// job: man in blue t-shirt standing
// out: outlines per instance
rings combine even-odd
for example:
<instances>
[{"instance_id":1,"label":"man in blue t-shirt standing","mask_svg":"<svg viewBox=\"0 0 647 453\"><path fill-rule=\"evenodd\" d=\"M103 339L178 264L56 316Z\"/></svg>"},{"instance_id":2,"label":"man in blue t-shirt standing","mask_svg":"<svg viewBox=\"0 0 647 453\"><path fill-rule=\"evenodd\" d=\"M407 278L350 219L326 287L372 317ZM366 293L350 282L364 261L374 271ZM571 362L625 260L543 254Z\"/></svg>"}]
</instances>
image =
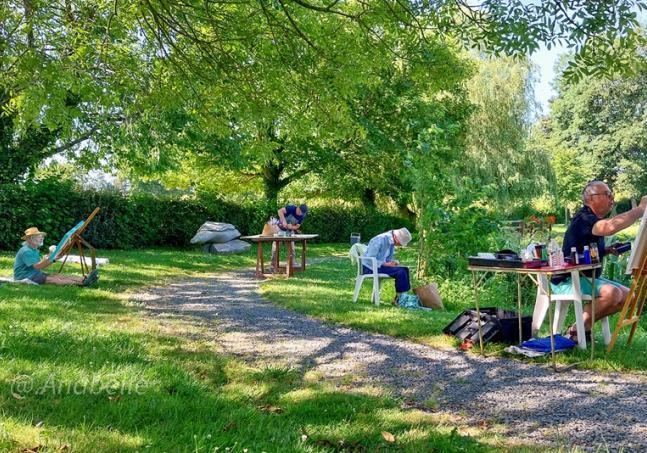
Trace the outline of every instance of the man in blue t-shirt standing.
<instances>
[{"instance_id":1,"label":"man in blue t-shirt standing","mask_svg":"<svg viewBox=\"0 0 647 453\"><path fill-rule=\"evenodd\" d=\"M584 206L575 214L565 234L562 248L565 256L569 256L572 246L576 248L578 254L582 254L585 247L595 243L598 247L600 261L609 253L618 254L612 247L605 248L604 236L611 236L630 226L637 220L641 218L647 206L647 196L643 196L638 206L624 213L605 219L614 207L614 194L603 181L594 180L588 183L583 191L582 198ZM596 303L596 321L622 310L629 289L619 283L600 277L602 269L597 269L595 285ZM552 280L552 291L557 294L569 294L573 291L571 278L557 277ZM584 309L584 321L585 329L588 333L591 328L591 307L589 303ZM581 278L582 293L592 295L591 281L589 278ZM572 337L576 336L576 326L571 326L567 334ZM593 274L589 271L583 273L591 278Z\"/></svg>"},{"instance_id":2,"label":"man in blue t-shirt standing","mask_svg":"<svg viewBox=\"0 0 647 453\"><path fill-rule=\"evenodd\" d=\"M278 214L280 222L278 227L285 231L297 231L303 222L308 212L308 208L306 204L302 204L299 206L288 204L288 205L279 209Z\"/></svg>"},{"instance_id":3,"label":"man in blue t-shirt standing","mask_svg":"<svg viewBox=\"0 0 647 453\"><path fill-rule=\"evenodd\" d=\"M77 285L88 286L96 282L98 278L98 271L94 270L84 278L63 275L61 274L48 274L42 271L53 263L47 255L41 259L38 249L43 246L44 240L46 233L40 231L35 227L31 227L26 230L23 238L23 245L17 253L14 263L14 280L18 281L27 279L38 284Z\"/></svg>"},{"instance_id":4,"label":"man in blue t-shirt standing","mask_svg":"<svg viewBox=\"0 0 647 453\"><path fill-rule=\"evenodd\" d=\"M308 212L308 207L305 203L298 206L292 204L288 204L278 210L279 223L278 225L281 230L289 232L293 234L299 230ZM272 248L271 267L273 268L276 256L277 248L277 243L273 241ZM295 255L294 242L289 242L287 246L291 249L293 264L294 266L294 257Z\"/></svg>"}]
</instances>

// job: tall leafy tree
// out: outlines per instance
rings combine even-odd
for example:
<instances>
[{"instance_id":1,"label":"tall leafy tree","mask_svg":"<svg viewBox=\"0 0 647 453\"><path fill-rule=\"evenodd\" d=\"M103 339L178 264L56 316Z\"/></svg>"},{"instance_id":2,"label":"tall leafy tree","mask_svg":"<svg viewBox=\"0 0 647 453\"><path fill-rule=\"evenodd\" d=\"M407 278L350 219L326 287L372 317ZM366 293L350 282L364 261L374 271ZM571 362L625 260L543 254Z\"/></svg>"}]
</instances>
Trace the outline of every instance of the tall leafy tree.
<instances>
[{"instance_id":1,"label":"tall leafy tree","mask_svg":"<svg viewBox=\"0 0 647 453\"><path fill-rule=\"evenodd\" d=\"M145 90L148 79L142 63L152 56L138 35L132 9L123 8L118 15L110 1L16 1L10 0L0 5L0 135L0 182L11 182L21 179L46 158L62 152L93 154L98 148L85 146L89 139L99 142L108 142L116 127L124 123L124 107L134 92Z\"/></svg>"},{"instance_id":2,"label":"tall leafy tree","mask_svg":"<svg viewBox=\"0 0 647 453\"><path fill-rule=\"evenodd\" d=\"M323 52L330 47L318 39L320 35L302 22L303 15L298 11L309 10L325 21L337 19L348 26L356 27L367 35L379 39L383 28L395 25L407 33L432 34L457 38L470 45L483 47L493 52L519 56L526 55L537 49L542 42L549 46L559 43L574 48L574 57L564 76L574 80L588 74L610 74L645 62L635 51L644 41L637 19L637 12L646 9L647 3L643 0L618 0L601 2L549 0L538 2L523 0L492 0L485 2L474 2L450 0L432 0L421 2L374 0L363 2L326 2L318 0L281 0L275 3L253 0L246 0L233 4L221 1L193 2L174 0L147 0L141 4L145 22L161 43L179 50L184 37L199 45L199 53L216 66L237 59L230 45L233 39L239 41L256 37L263 32L288 34L305 44ZM251 17L265 17L262 23L250 23Z\"/></svg>"},{"instance_id":3,"label":"tall leafy tree","mask_svg":"<svg viewBox=\"0 0 647 453\"><path fill-rule=\"evenodd\" d=\"M554 165L563 197L571 206L579 204L579 192L585 181L594 178L606 180L614 187L619 198L638 198L647 191L647 131L644 126L647 119L647 76L642 73L635 76L616 77L609 80L589 77L574 85L563 83L558 84L559 90L557 98L551 104L550 118L546 120L543 130L545 143L553 152Z\"/></svg>"},{"instance_id":4,"label":"tall leafy tree","mask_svg":"<svg viewBox=\"0 0 647 453\"><path fill-rule=\"evenodd\" d=\"M164 150L172 156L177 149L176 167L187 159L182 150L200 157L197 163L206 166L215 165L263 180L266 199L275 204L279 192L289 184L313 173L328 175L332 184L357 187L361 193L387 192L391 195L410 194L410 187L403 187L403 167L419 131L427 126L429 106L442 102L438 97L443 91L452 90L467 73L467 68L450 45L437 38L403 35L398 27L383 28L380 37L367 40L363 30L346 26L333 16L323 24L311 10L294 11L302 30L325 38L329 46L325 53L312 46L294 48L289 36L281 35L260 37L249 50L254 58L231 79L210 80L196 79L184 88L196 91L197 96L185 104L183 121L167 124L166 131L174 131L177 141ZM140 154L145 155L150 145L145 142ZM130 155L125 164L134 161Z\"/></svg>"},{"instance_id":5,"label":"tall leafy tree","mask_svg":"<svg viewBox=\"0 0 647 453\"><path fill-rule=\"evenodd\" d=\"M277 61L284 65L281 81L307 88L319 61L343 62L345 44L330 38L336 36L353 36L348 45L356 47L357 40L407 59L393 40L384 37L392 33L425 41L429 36L453 38L494 51L518 55L536 49L540 42L572 44L577 52L567 76L575 78L588 72L605 73L618 69L635 67L636 53L629 52L640 43L634 9L645 6L643 1L575 2L566 6L558 0L536 3L515 0L486 2L481 5L445 0L418 3L386 1L328 3L288 0L271 3L255 0L235 2L211 1L147 0L135 3L106 0L28 0L7 0L0 5L0 67L2 71L3 161L8 164L4 181L19 178L42 159L58 151L76 150L90 138L97 146L86 146L83 155L91 163L101 160L98 151L119 154L124 162L129 159L138 167L162 167L168 163L165 151L175 146L176 134L187 134L192 120L177 103L185 97L200 105L201 87L184 88L185 82L200 78L208 84L223 80L248 89L248 96L274 96L278 91L259 90L255 83L262 77L274 77L278 71L263 71ZM348 65L341 65L345 71L329 71L328 76L335 80L334 90L318 85L320 94L344 89L344 79L367 75L357 71L347 71ZM364 59L376 57L375 52L349 53L361 66ZM149 145L150 153L133 152L127 144L134 142ZM229 126L231 115L223 113L218 127ZM276 42L275 54L267 53L267 46ZM28 163L20 155L30 156ZM268 110L273 108L269 98Z\"/></svg>"},{"instance_id":6,"label":"tall leafy tree","mask_svg":"<svg viewBox=\"0 0 647 453\"><path fill-rule=\"evenodd\" d=\"M502 211L509 211L520 205L529 204L533 195L543 191L551 177L551 169L548 155L540 149L527 146L529 131L535 108L533 101L533 72L530 63L524 60L513 60L509 58L494 59L485 57L479 59L478 70L468 83L469 98L475 108L468 121L466 141L466 157L462 171L469 180L469 186L476 185L484 196L490 208Z\"/></svg>"}]
</instances>

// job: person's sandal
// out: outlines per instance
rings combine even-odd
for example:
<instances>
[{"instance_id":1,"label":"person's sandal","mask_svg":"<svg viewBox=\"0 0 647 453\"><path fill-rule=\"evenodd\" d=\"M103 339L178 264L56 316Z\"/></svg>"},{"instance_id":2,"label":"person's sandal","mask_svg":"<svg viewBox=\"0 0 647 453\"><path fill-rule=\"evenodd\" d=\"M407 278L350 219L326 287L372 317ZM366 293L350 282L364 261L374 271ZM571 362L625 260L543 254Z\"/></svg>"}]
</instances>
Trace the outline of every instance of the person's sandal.
<instances>
[{"instance_id":1,"label":"person's sandal","mask_svg":"<svg viewBox=\"0 0 647 453\"><path fill-rule=\"evenodd\" d=\"M577 333L577 329L575 325L572 325L567 331L565 335L568 338L576 342L578 341ZM591 342L591 331L589 330L590 331L585 331L585 338L587 342Z\"/></svg>"},{"instance_id":2,"label":"person's sandal","mask_svg":"<svg viewBox=\"0 0 647 453\"><path fill-rule=\"evenodd\" d=\"M392 305L397 306L398 306L399 298L399 297L397 294L392 301Z\"/></svg>"}]
</instances>

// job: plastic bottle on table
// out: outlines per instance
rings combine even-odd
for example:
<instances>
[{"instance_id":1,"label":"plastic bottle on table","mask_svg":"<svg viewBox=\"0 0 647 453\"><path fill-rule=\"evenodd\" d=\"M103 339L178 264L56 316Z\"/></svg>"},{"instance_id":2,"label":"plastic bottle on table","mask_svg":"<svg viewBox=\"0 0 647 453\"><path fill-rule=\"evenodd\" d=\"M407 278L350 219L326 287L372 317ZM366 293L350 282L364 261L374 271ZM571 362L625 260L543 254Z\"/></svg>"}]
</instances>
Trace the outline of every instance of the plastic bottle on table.
<instances>
[{"instance_id":1,"label":"plastic bottle on table","mask_svg":"<svg viewBox=\"0 0 647 453\"><path fill-rule=\"evenodd\" d=\"M590 251L589 246L584 246L583 261L585 262L582 264L591 264L591 255Z\"/></svg>"},{"instance_id":2,"label":"plastic bottle on table","mask_svg":"<svg viewBox=\"0 0 647 453\"><path fill-rule=\"evenodd\" d=\"M560 248L555 239L552 238L549 243L548 248L548 259L550 267L560 267L559 260L559 252Z\"/></svg>"}]
</instances>

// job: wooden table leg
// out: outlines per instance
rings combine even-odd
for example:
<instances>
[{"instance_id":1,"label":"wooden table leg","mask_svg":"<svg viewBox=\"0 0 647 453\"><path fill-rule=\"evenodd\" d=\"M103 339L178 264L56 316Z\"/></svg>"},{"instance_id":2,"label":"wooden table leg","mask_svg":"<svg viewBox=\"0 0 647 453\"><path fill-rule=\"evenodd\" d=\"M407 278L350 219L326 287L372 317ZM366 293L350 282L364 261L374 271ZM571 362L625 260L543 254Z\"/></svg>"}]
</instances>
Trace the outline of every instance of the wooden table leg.
<instances>
[{"instance_id":1,"label":"wooden table leg","mask_svg":"<svg viewBox=\"0 0 647 453\"><path fill-rule=\"evenodd\" d=\"M306 256L307 246L307 242L305 239L302 243L302 250L301 263L302 271L305 271L306 267Z\"/></svg>"},{"instance_id":2,"label":"wooden table leg","mask_svg":"<svg viewBox=\"0 0 647 453\"><path fill-rule=\"evenodd\" d=\"M476 271L472 271L475 303L477 314L478 333L479 339L480 352L483 356L484 352L483 338L481 318L479 301L476 275Z\"/></svg>"},{"instance_id":3,"label":"wooden table leg","mask_svg":"<svg viewBox=\"0 0 647 453\"><path fill-rule=\"evenodd\" d=\"M517 273L517 292L518 314L518 318L519 338L518 336L520 346L523 341L522 328L522 302L521 279L521 275Z\"/></svg>"},{"instance_id":4,"label":"wooden table leg","mask_svg":"<svg viewBox=\"0 0 647 453\"><path fill-rule=\"evenodd\" d=\"M292 262L294 258L293 248L292 244L294 242L286 241L286 243L288 251L287 253L288 255L286 267L286 275L288 278L293 275L293 273Z\"/></svg>"},{"instance_id":5,"label":"wooden table leg","mask_svg":"<svg viewBox=\"0 0 647 453\"><path fill-rule=\"evenodd\" d=\"M261 241L257 241L257 255L256 272L256 276L260 278L263 274L263 254Z\"/></svg>"},{"instance_id":6,"label":"wooden table leg","mask_svg":"<svg viewBox=\"0 0 647 453\"><path fill-rule=\"evenodd\" d=\"M274 254L273 267L273 272L278 272L280 273L279 267L280 259L280 253L281 243L280 241L276 241L274 242L273 242L276 253Z\"/></svg>"}]
</instances>

